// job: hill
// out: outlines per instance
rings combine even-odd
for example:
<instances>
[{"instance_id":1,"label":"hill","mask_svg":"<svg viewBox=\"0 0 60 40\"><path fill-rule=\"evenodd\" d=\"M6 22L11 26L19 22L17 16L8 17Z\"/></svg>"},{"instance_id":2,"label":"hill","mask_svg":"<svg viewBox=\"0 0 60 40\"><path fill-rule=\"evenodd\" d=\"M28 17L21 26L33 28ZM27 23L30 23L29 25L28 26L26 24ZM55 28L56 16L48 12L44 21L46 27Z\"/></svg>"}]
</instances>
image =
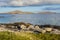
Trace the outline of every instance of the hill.
<instances>
[{"instance_id":1,"label":"hill","mask_svg":"<svg viewBox=\"0 0 60 40\"><path fill-rule=\"evenodd\" d=\"M32 12L25 12L17 10L9 12L6 13L13 14L32 14Z\"/></svg>"},{"instance_id":2,"label":"hill","mask_svg":"<svg viewBox=\"0 0 60 40\"><path fill-rule=\"evenodd\" d=\"M44 14L53 14L57 12L52 12L46 11L44 12L39 12L37 13Z\"/></svg>"}]
</instances>

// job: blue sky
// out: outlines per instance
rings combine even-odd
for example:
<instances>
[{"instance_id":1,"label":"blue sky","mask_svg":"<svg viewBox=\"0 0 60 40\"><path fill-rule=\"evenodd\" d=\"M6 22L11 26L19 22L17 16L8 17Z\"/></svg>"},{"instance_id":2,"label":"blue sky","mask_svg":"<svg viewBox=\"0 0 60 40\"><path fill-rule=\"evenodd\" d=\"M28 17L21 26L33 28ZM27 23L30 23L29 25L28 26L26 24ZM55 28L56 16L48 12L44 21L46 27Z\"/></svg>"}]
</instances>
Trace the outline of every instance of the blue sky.
<instances>
[{"instance_id":1,"label":"blue sky","mask_svg":"<svg viewBox=\"0 0 60 40\"><path fill-rule=\"evenodd\" d=\"M0 12L8 12L16 10L24 11L33 12L39 12L43 11L41 12L46 11L51 11L56 12L60 12L60 5L44 5L42 6L31 6L19 7L0 7Z\"/></svg>"},{"instance_id":2,"label":"blue sky","mask_svg":"<svg viewBox=\"0 0 60 40\"><path fill-rule=\"evenodd\" d=\"M35 12L42 10L43 9L39 6L35 7L37 6L33 7L29 6L31 7L0 7L0 12L5 12L17 10L24 11Z\"/></svg>"},{"instance_id":3,"label":"blue sky","mask_svg":"<svg viewBox=\"0 0 60 40\"><path fill-rule=\"evenodd\" d=\"M40 11L54 11L54 12L60 12L60 0L0 0L0 12L10 12L10 11L14 11L14 10L20 10L20 11L29 11L29 12L40 12ZM4 6L20 6L20 7L4 7ZM35 5L35 6L30 6L30 5ZM44 4L48 4L48 5L44 5ZM49 5L49 4L53 4L53 5ZM21 7L21 6L24 6L24 7ZM59 5L57 5L58 3ZM38 5L37 7L36 5ZM56 5L55 4L56 4ZM3 7L2 7L3 6Z\"/></svg>"}]
</instances>

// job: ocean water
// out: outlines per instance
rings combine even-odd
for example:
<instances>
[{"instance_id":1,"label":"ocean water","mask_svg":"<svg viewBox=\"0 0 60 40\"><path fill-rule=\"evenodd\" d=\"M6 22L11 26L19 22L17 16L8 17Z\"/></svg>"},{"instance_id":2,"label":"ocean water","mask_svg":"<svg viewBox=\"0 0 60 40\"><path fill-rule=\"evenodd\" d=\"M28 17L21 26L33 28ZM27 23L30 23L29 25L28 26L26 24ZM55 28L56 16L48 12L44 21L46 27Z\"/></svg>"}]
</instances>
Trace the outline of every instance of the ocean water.
<instances>
[{"instance_id":1,"label":"ocean water","mask_svg":"<svg viewBox=\"0 0 60 40\"><path fill-rule=\"evenodd\" d=\"M0 12L8 12L16 10L24 11L29 12L40 12L47 11L58 12L55 14L0 14L0 23L9 23L20 22L24 22L33 24L37 24L41 25L42 23L42 25L47 24L56 25L60 25L60 4L55 4L53 5L43 5L35 6L31 6L19 7L0 7Z\"/></svg>"},{"instance_id":2,"label":"ocean water","mask_svg":"<svg viewBox=\"0 0 60 40\"><path fill-rule=\"evenodd\" d=\"M56 25L60 25L60 14L59 13L53 14L55 13L51 14L0 14L0 23L9 23L20 22L24 22L34 24L42 25L47 24ZM2 16L2 17L1 18L1 16Z\"/></svg>"}]
</instances>

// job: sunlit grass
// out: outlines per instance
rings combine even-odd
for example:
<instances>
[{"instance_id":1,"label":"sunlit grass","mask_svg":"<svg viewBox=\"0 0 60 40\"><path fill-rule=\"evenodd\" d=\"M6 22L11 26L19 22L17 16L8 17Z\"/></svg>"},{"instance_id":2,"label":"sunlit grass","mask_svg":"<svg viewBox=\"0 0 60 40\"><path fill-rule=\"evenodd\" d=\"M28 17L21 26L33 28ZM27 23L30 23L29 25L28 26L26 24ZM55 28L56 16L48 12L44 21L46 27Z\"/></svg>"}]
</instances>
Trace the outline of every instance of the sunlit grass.
<instances>
[{"instance_id":1,"label":"sunlit grass","mask_svg":"<svg viewBox=\"0 0 60 40\"><path fill-rule=\"evenodd\" d=\"M15 33L7 32L0 32L0 40L60 40L60 34L41 34L43 33L38 34L25 32L13 32Z\"/></svg>"}]
</instances>

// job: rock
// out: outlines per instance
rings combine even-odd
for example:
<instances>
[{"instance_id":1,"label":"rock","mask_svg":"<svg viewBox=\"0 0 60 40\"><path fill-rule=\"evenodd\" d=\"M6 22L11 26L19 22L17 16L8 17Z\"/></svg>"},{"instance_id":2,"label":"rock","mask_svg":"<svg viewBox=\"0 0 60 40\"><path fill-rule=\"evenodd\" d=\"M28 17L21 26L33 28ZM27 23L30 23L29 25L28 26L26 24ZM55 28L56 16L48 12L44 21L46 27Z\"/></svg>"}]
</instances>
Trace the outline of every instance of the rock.
<instances>
[{"instance_id":1,"label":"rock","mask_svg":"<svg viewBox=\"0 0 60 40\"><path fill-rule=\"evenodd\" d=\"M34 26L33 25L29 25L28 30L33 31L34 30Z\"/></svg>"},{"instance_id":2,"label":"rock","mask_svg":"<svg viewBox=\"0 0 60 40\"><path fill-rule=\"evenodd\" d=\"M5 29L6 25L0 25L0 27L4 27Z\"/></svg>"},{"instance_id":3,"label":"rock","mask_svg":"<svg viewBox=\"0 0 60 40\"><path fill-rule=\"evenodd\" d=\"M40 30L39 26L37 25L35 25L34 28L36 30Z\"/></svg>"},{"instance_id":4,"label":"rock","mask_svg":"<svg viewBox=\"0 0 60 40\"><path fill-rule=\"evenodd\" d=\"M22 24L20 27L24 30L25 28L26 30L26 26Z\"/></svg>"},{"instance_id":5,"label":"rock","mask_svg":"<svg viewBox=\"0 0 60 40\"><path fill-rule=\"evenodd\" d=\"M56 34L60 34L60 30L56 29L52 29L54 30L50 33Z\"/></svg>"},{"instance_id":6,"label":"rock","mask_svg":"<svg viewBox=\"0 0 60 40\"><path fill-rule=\"evenodd\" d=\"M43 30L40 32L45 33L46 33L46 30Z\"/></svg>"},{"instance_id":7,"label":"rock","mask_svg":"<svg viewBox=\"0 0 60 40\"><path fill-rule=\"evenodd\" d=\"M54 29L52 28L50 28L48 27L44 29L47 31L50 32Z\"/></svg>"},{"instance_id":8,"label":"rock","mask_svg":"<svg viewBox=\"0 0 60 40\"><path fill-rule=\"evenodd\" d=\"M34 30L34 33L42 33L40 31L36 30Z\"/></svg>"}]
</instances>

